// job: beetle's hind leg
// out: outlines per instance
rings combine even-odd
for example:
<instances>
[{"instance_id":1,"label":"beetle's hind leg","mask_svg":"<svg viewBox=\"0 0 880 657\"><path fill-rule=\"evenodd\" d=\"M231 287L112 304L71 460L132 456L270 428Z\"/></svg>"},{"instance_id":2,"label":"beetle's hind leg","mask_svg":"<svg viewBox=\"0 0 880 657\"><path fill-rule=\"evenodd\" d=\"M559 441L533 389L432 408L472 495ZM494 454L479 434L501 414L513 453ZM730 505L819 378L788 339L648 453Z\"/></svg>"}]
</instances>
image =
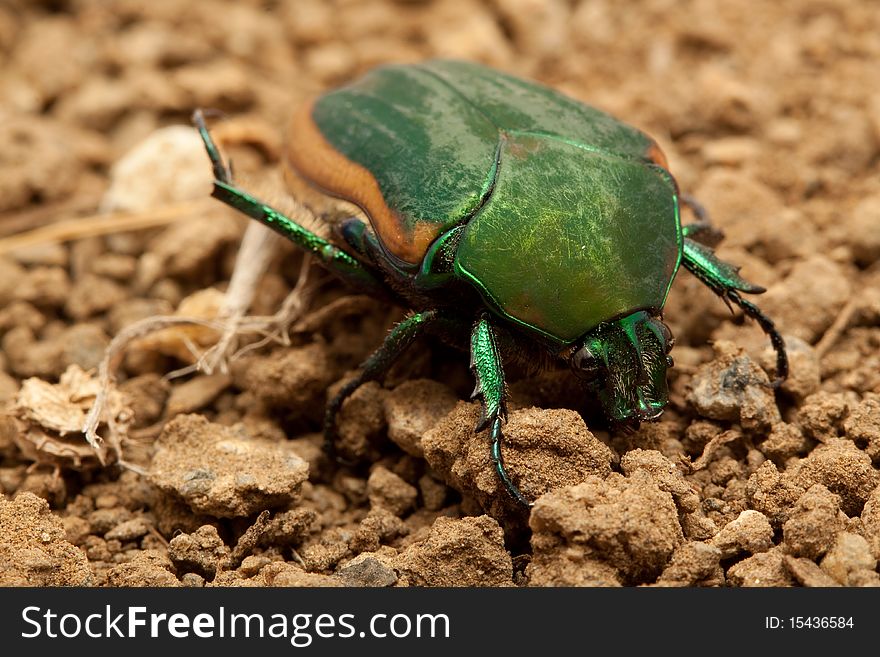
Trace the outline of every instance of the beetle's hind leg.
<instances>
[{"instance_id":1,"label":"beetle's hind leg","mask_svg":"<svg viewBox=\"0 0 880 657\"><path fill-rule=\"evenodd\" d=\"M714 225L711 220L708 212L704 206L692 196L684 194L679 196L680 203L689 208L697 220L695 223L684 225L682 231L684 236L693 239L706 246L713 247L717 246L724 239L724 234L722 230Z\"/></svg>"},{"instance_id":2,"label":"beetle's hind leg","mask_svg":"<svg viewBox=\"0 0 880 657\"><path fill-rule=\"evenodd\" d=\"M368 382L382 380L393 364L412 343L419 336L430 326L441 321L436 310L428 310L408 317L393 328L386 337L382 345L362 364L360 373L340 390L327 405L324 418L324 441L325 451L332 456L336 456L336 443L339 437L336 417L346 399L350 396L361 386Z\"/></svg>"},{"instance_id":3,"label":"beetle's hind leg","mask_svg":"<svg viewBox=\"0 0 880 657\"><path fill-rule=\"evenodd\" d=\"M379 274L345 251L244 191L234 186L230 166L225 163L206 125L203 112L196 109L192 119L204 143L215 177L212 196L272 229L317 258L319 262L342 279L365 292L372 293L383 297L387 296L387 290Z\"/></svg>"},{"instance_id":4,"label":"beetle's hind leg","mask_svg":"<svg viewBox=\"0 0 880 657\"><path fill-rule=\"evenodd\" d=\"M749 283L739 276L739 268L719 260L712 249L693 240L685 234L682 265L686 268L724 300L728 305L732 302L741 308L746 315L755 319L770 339L777 355L776 378L771 384L776 388L787 378L789 369L786 349L784 341L772 320L768 317L754 304L741 296L740 292L755 294L765 292L764 288Z\"/></svg>"},{"instance_id":5,"label":"beetle's hind leg","mask_svg":"<svg viewBox=\"0 0 880 657\"><path fill-rule=\"evenodd\" d=\"M472 398L480 397L482 404L482 413L475 430L480 431L491 426L491 455L497 474L513 498L524 506L530 507L531 504L509 477L504 466L501 450L503 435L501 426L507 417L506 400L507 394L497 337L488 317L484 312L475 323L471 335L471 368L476 379L476 385Z\"/></svg>"}]
</instances>

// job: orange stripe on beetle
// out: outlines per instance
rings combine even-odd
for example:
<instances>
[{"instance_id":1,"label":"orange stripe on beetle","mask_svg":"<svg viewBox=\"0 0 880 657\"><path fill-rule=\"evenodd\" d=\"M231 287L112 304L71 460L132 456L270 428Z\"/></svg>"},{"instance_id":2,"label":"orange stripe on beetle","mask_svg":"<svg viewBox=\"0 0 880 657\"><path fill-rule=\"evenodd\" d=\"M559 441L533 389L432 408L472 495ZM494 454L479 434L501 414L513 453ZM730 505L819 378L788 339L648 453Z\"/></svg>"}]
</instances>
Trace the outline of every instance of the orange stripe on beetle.
<instances>
[{"instance_id":1,"label":"orange stripe on beetle","mask_svg":"<svg viewBox=\"0 0 880 657\"><path fill-rule=\"evenodd\" d=\"M416 264L420 263L429 245L437 236L437 229L430 223L416 223L414 230L405 227L402 217L387 205L377 181L369 170L348 158L333 147L323 135L312 117L314 100L303 105L294 115L291 121L285 153L286 157L285 165L293 169L294 173L330 195L354 203L366 213L379 240L390 253L407 263Z\"/></svg>"},{"instance_id":2,"label":"orange stripe on beetle","mask_svg":"<svg viewBox=\"0 0 880 657\"><path fill-rule=\"evenodd\" d=\"M669 172L669 167L667 159L664 153L656 142L652 142L651 146L646 151L645 155L648 159Z\"/></svg>"}]
</instances>

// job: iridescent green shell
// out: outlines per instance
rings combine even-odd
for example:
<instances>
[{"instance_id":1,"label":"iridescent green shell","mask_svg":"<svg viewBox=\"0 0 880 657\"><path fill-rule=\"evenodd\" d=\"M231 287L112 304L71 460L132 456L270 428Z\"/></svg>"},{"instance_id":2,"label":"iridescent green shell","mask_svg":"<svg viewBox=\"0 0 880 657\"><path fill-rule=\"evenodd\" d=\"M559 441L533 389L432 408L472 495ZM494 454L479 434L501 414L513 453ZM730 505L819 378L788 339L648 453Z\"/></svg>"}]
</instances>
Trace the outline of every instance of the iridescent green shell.
<instances>
[{"instance_id":1,"label":"iridescent green shell","mask_svg":"<svg viewBox=\"0 0 880 657\"><path fill-rule=\"evenodd\" d=\"M454 260L454 275L473 284L493 311L559 344L571 343L602 322L642 309L661 310L680 261L682 243L676 186L654 141L638 130L551 89L471 63L433 60L424 64L378 68L352 84L319 97L295 123L288 158L295 172L330 194L358 203L369 217L375 234L389 257L401 270L415 272L434 241L452 228L465 225Z\"/></svg>"}]
</instances>

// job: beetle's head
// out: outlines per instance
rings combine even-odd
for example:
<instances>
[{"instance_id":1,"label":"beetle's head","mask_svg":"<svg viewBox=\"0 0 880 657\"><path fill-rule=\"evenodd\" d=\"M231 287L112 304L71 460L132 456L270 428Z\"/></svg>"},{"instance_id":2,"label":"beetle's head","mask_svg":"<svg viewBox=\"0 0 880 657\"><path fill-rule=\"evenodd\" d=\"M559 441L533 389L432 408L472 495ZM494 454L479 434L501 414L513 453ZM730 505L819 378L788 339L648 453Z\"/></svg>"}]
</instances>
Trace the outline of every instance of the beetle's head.
<instances>
[{"instance_id":1,"label":"beetle's head","mask_svg":"<svg viewBox=\"0 0 880 657\"><path fill-rule=\"evenodd\" d=\"M673 361L668 355L674 342L670 330L661 320L644 311L639 311L628 316L601 324L587 334L572 354L570 364L577 375L588 381L595 391L608 418L616 423L633 423L656 419L662 412L668 400L666 373Z\"/></svg>"}]
</instances>

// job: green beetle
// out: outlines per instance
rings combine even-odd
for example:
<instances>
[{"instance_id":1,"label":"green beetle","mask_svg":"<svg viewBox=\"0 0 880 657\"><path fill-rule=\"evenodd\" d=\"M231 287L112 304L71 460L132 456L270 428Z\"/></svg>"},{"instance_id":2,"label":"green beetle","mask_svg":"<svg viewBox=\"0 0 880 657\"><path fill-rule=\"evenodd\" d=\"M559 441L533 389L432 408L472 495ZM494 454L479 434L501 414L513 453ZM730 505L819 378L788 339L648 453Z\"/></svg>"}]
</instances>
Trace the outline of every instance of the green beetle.
<instances>
[{"instance_id":1,"label":"green beetle","mask_svg":"<svg viewBox=\"0 0 880 657\"><path fill-rule=\"evenodd\" d=\"M501 450L507 400L502 358L513 353L537 362L560 358L588 383L611 422L631 423L658 418L668 401L666 376L673 339L660 314L680 263L729 303L734 303L759 322L777 351L777 382L789 371L784 342L770 319L739 294L764 291L738 277L737 268L717 260L711 248L693 239L710 229L698 205L680 195L661 150L650 137L602 112L545 87L476 64L457 61L430 61L422 64L380 67L349 85L316 98L294 116L285 153L285 177L295 195L320 213L339 198L361 209L343 220L324 215L334 225L331 239L316 234L234 186L199 112L194 116L215 170L215 197L272 228L317 257L324 266L358 288L393 300L415 311L391 331L381 347L363 363L360 373L327 404L324 430L331 450L336 437L336 415L345 399L364 382L380 379L416 336L428 331L469 345L476 389L483 411L477 430L490 429L492 458L500 478L516 500L529 504L505 471ZM701 221L681 227L679 203L691 204Z\"/></svg>"}]
</instances>

